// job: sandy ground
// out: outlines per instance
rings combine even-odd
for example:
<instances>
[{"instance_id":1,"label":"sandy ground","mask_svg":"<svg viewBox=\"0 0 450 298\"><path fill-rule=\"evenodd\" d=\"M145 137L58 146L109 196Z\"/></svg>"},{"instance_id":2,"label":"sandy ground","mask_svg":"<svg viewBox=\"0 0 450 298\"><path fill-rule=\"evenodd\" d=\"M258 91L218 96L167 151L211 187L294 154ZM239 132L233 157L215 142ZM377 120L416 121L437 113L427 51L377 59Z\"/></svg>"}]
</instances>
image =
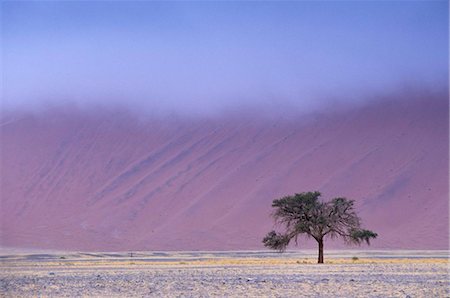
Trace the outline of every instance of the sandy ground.
<instances>
[{"instance_id":1,"label":"sandy ground","mask_svg":"<svg viewBox=\"0 0 450 298\"><path fill-rule=\"evenodd\" d=\"M340 253L329 256L324 265L316 264L312 254L290 253L281 255L272 253L170 253L161 252L157 253L127 253L73 253L1 254L0 297L179 297L450 297L449 263L445 254L386 254L382 255L370 254Z\"/></svg>"}]
</instances>

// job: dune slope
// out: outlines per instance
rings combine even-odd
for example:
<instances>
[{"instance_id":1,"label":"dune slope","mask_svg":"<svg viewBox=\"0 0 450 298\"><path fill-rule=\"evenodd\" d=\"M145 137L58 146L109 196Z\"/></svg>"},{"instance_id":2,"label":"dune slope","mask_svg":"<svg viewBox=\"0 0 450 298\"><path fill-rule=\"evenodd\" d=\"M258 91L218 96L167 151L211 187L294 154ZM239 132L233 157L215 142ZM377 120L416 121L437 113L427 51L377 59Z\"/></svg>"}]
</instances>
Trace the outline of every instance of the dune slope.
<instances>
[{"instance_id":1,"label":"dune slope","mask_svg":"<svg viewBox=\"0 0 450 298\"><path fill-rule=\"evenodd\" d=\"M324 112L306 117L268 117L239 113L206 118L158 117L137 118L131 113L120 110L87 111L61 108L33 114L2 115L1 129L1 246L91 250L198 250L262 249L261 238L274 226L270 216L272 200L283 195L319 189L325 197L344 196L355 199L365 226L378 232L380 236L373 244L373 248L448 249L448 98L436 96L420 96L414 99L385 99L363 106ZM332 242L329 246L341 248L343 243ZM303 247L309 247L315 243L307 242Z\"/></svg>"}]
</instances>

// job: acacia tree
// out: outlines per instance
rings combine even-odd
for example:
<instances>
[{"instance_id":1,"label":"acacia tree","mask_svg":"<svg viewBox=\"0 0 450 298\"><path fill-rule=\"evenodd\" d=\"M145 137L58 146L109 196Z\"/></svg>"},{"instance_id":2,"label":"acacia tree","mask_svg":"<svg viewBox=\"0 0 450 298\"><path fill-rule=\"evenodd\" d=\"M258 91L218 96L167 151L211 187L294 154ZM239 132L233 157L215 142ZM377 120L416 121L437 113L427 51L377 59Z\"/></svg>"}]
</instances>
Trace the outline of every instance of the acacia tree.
<instances>
[{"instance_id":1,"label":"acacia tree","mask_svg":"<svg viewBox=\"0 0 450 298\"><path fill-rule=\"evenodd\" d=\"M363 241L370 245L370 238L377 238L377 234L373 231L362 229L360 225L360 219L357 215L353 207L355 201L339 197L327 202L318 201L322 193L317 192L307 192L284 197L273 201L272 205L275 209L273 216L277 224L283 225L285 229L284 233L278 233L274 231L268 233L263 240L264 246L281 251L282 253L294 238L296 245L298 236L304 234L308 237L314 238L318 243L319 252L318 259L318 263L323 263L324 237L335 238L341 237L348 244L361 244Z\"/></svg>"}]
</instances>

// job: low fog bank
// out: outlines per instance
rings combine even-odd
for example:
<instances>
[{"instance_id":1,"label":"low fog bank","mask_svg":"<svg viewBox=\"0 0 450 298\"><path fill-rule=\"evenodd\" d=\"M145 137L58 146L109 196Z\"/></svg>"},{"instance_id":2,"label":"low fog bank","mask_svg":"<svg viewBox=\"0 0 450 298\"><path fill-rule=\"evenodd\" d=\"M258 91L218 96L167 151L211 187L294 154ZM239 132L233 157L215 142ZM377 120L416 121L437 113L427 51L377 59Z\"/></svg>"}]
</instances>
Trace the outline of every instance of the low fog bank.
<instances>
[{"instance_id":1,"label":"low fog bank","mask_svg":"<svg viewBox=\"0 0 450 298\"><path fill-rule=\"evenodd\" d=\"M81 114L92 117L110 115L117 115L128 116L142 122L153 120L178 121L189 120L221 120L250 117L263 120L278 120L283 119L288 121L301 119L308 120L327 115L344 113L348 111L369 108L380 104L390 105L400 103L404 105L419 101L436 101L448 106L448 87L434 88L418 87L412 84L406 84L393 90L382 90L359 96L351 95L331 95L320 97L307 101L290 101L282 98L270 100L233 102L226 103L203 105L180 101L179 105L160 102L125 100L110 100L80 101L64 100L42 101L38 104L26 105L3 105L0 113L1 125L5 125L10 122L28 116L38 117L42 116L46 117L50 114Z\"/></svg>"}]
</instances>

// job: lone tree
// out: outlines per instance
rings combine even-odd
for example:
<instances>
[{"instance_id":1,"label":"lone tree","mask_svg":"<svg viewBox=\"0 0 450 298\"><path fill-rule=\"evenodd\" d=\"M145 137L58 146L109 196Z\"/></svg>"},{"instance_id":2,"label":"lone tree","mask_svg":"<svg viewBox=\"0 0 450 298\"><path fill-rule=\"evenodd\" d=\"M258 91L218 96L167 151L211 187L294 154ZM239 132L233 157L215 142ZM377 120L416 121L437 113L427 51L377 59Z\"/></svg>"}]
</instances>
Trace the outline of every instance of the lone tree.
<instances>
[{"instance_id":1,"label":"lone tree","mask_svg":"<svg viewBox=\"0 0 450 298\"><path fill-rule=\"evenodd\" d=\"M276 223L285 226L285 233L279 233L272 231L267 234L263 240L264 245L269 248L279 250L280 252L284 251L293 238L296 244L299 235L304 234L308 237L314 238L318 243L319 252L318 259L318 263L323 263L324 237L336 238L341 237L348 244L361 244L363 241L370 245L370 239L378 237L376 233L369 230L361 229L360 224L360 219L355 212L353 206L355 201L340 197L335 198L328 202L322 202L318 200L322 193L317 192L307 192L284 197L273 201L272 207L276 208L273 214Z\"/></svg>"}]
</instances>

